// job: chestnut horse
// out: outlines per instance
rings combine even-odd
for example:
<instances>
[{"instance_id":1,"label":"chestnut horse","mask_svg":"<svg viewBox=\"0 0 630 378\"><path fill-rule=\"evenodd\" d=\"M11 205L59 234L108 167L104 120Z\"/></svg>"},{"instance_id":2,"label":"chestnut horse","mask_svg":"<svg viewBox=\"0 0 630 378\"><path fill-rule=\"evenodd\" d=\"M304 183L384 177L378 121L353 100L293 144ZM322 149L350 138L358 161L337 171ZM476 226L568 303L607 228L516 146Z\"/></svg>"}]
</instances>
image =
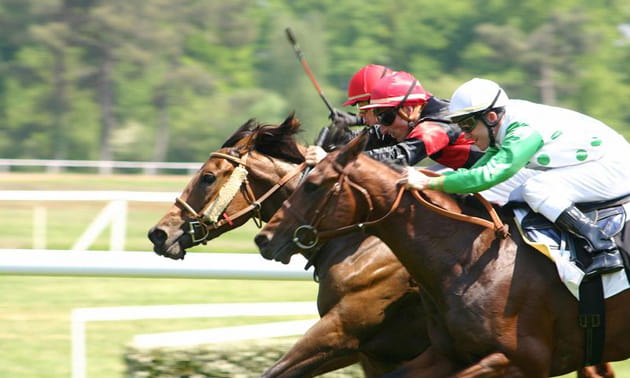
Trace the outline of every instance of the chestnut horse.
<instances>
[{"instance_id":1,"label":"chestnut horse","mask_svg":"<svg viewBox=\"0 0 630 378\"><path fill-rule=\"evenodd\" d=\"M331 154L316 166L255 239L264 257L286 262L295 251L295 239L303 244L360 230L379 237L385 242L420 285L425 308L431 346L409 366L398 371L395 376L432 377L451 376L467 366L473 366L457 376L474 377L502 376L509 377L545 377L564 374L581 368L584 363L584 334L578 323L578 303L560 280L554 266L545 257L528 246L515 234L502 238L497 237L492 229L450 218L429 209L417 201L412 192L403 191L396 183L400 176L400 168L386 166L360 153L366 139L364 134L350 142L347 146ZM630 309L630 290L606 299L606 336L603 361L623 360L630 356L630 323L626 320ZM484 209L460 198L443 193L426 190L420 195L436 204L480 217L489 217ZM508 223L511 229L516 230L514 224ZM399 206L394 205L400 197Z\"/></svg>"},{"instance_id":2,"label":"chestnut horse","mask_svg":"<svg viewBox=\"0 0 630 378\"><path fill-rule=\"evenodd\" d=\"M377 238L359 234L354 234L326 243L316 252L303 253L314 267L319 280L317 304L321 319L278 361L264 373L262 377L311 377L361 361L366 376L378 376L394 369L423 352L428 346L423 309L417 286L390 250ZM183 259L187 248L212 239L239 226L252 217L267 221L294 189L301 175L304 147L295 143L294 135L299 129L299 122L291 115L280 126L260 125L251 120L234 133L217 153L213 153L189 182L178 200L148 234L156 253L174 259ZM231 215L208 226L200 223L198 217L219 194L240 164L247 170L247 178L222 213Z\"/></svg>"}]
</instances>

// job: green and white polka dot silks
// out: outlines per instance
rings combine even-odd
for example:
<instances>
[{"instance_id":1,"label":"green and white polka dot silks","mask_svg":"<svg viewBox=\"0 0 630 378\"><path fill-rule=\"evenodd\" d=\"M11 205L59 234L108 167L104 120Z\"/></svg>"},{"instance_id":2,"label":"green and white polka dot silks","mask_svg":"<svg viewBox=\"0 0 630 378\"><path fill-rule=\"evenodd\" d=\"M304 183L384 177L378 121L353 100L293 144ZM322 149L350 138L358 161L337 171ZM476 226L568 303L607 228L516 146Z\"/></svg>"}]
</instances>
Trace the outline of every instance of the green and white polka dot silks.
<instances>
[{"instance_id":1,"label":"green and white polka dot silks","mask_svg":"<svg viewBox=\"0 0 630 378\"><path fill-rule=\"evenodd\" d=\"M545 169L569 166L600 159L605 153L614 153L615 148L627 148L627 143L620 135L600 121L582 114L566 109L538 104L520 100L510 100L508 106L509 110L497 136L497 143L499 147L507 132L511 138L525 137L534 131L540 134L543 140L543 145L532 157L527 164L526 168L537 169Z\"/></svg>"},{"instance_id":2,"label":"green and white polka dot silks","mask_svg":"<svg viewBox=\"0 0 630 378\"><path fill-rule=\"evenodd\" d=\"M599 181L618 186L623 194L630 191L630 170L625 177L625 167L630 159L630 146L626 140L613 129L593 118L571 110L539 104L521 100L509 100L506 106L506 111L497 129L496 146L488 148L484 156L470 169L459 169L429 182L432 188L452 193L468 193L488 190L497 185L511 180L509 187L518 187L528 181L523 177L514 177L519 170L525 168L529 171L540 172L555 171L557 176L567 174L558 172L558 168L573 168L570 181L575 181L577 177L586 175L593 177L597 176ZM596 168L600 172L592 172L591 163L602 162L603 169ZM597 192L596 201L600 193L591 187L581 190L588 194L589 190ZM619 172L617 165L623 162L623 172ZM550 185L559 178L549 178ZM611 182L611 176L619 180ZM580 170L583 165L586 172Z\"/></svg>"}]
</instances>

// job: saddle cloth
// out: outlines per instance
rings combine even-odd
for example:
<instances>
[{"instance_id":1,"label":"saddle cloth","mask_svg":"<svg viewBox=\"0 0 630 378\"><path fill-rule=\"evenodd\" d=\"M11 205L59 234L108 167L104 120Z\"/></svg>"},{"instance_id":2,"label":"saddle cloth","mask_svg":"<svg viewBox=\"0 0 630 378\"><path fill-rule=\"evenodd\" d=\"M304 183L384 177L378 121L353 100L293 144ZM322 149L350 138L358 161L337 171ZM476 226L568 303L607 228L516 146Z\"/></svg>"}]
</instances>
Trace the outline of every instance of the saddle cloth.
<instances>
[{"instance_id":1,"label":"saddle cloth","mask_svg":"<svg viewBox=\"0 0 630 378\"><path fill-rule=\"evenodd\" d=\"M571 293L579 300L579 290L584 274L581 268L588 265L590 258L583 248L585 242L569 233L558 229L555 225L539 214L535 213L524 203L511 203L510 207L513 212L517 227L525 242L542 253L555 263L560 278ZM630 231L630 201L626 203L604 208L587 211L583 210L587 216L595 220L606 234L614 237L621 251L626 269L601 276L604 290L604 298L608 298L630 288L630 283L628 279L628 252L630 252L630 240L625 237Z\"/></svg>"}]
</instances>

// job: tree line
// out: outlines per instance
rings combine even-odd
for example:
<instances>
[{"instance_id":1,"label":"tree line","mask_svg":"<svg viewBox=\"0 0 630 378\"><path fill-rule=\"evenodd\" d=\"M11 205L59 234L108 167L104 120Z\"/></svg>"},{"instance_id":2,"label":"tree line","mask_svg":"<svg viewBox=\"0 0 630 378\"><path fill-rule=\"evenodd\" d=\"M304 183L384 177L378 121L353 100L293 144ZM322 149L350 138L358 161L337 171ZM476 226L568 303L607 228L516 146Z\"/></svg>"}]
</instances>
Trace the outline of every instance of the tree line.
<instances>
[{"instance_id":1,"label":"tree line","mask_svg":"<svg viewBox=\"0 0 630 378\"><path fill-rule=\"evenodd\" d=\"M496 80L512 97L569 107L600 119L630 138L630 70L626 67L630 56L630 5L624 0L573 1L515 0L453 0L448 2L387 0L308 1L304 0L143 0L0 0L0 156L7 158L36 158L178 161L202 161L239 126L251 117L265 123L279 123L293 110L303 124L302 140L307 144L327 122L327 110L295 56L283 32L287 26L294 31L308 63L329 100L340 108L350 76L365 64L376 63L413 73L432 94L447 99L458 85L475 76Z\"/></svg>"}]
</instances>

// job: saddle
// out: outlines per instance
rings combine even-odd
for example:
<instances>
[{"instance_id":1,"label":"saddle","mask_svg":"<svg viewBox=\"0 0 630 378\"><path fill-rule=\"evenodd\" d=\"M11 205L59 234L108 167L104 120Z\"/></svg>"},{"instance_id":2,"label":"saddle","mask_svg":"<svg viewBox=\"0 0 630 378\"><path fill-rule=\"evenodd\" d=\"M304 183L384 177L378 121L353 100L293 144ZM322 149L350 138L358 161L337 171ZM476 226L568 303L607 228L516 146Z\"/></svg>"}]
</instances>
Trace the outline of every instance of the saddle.
<instances>
[{"instance_id":1,"label":"saddle","mask_svg":"<svg viewBox=\"0 0 630 378\"><path fill-rule=\"evenodd\" d=\"M591 256L585 251L586 241L558 228L543 216L532 211L527 204L520 202L516 203L510 203L504 207L512 211L518 228L524 241L542 253L556 263L560 277L574 295L579 298L578 290L583 276L582 270L591 263ZM614 239L622 255L626 269L615 277L605 277L604 281L605 297L609 297L622 291L629 287L630 277L627 270L630 265L630 204L630 195L607 201L575 204L579 209L596 223L608 235ZM604 276L615 276L613 272Z\"/></svg>"}]
</instances>

